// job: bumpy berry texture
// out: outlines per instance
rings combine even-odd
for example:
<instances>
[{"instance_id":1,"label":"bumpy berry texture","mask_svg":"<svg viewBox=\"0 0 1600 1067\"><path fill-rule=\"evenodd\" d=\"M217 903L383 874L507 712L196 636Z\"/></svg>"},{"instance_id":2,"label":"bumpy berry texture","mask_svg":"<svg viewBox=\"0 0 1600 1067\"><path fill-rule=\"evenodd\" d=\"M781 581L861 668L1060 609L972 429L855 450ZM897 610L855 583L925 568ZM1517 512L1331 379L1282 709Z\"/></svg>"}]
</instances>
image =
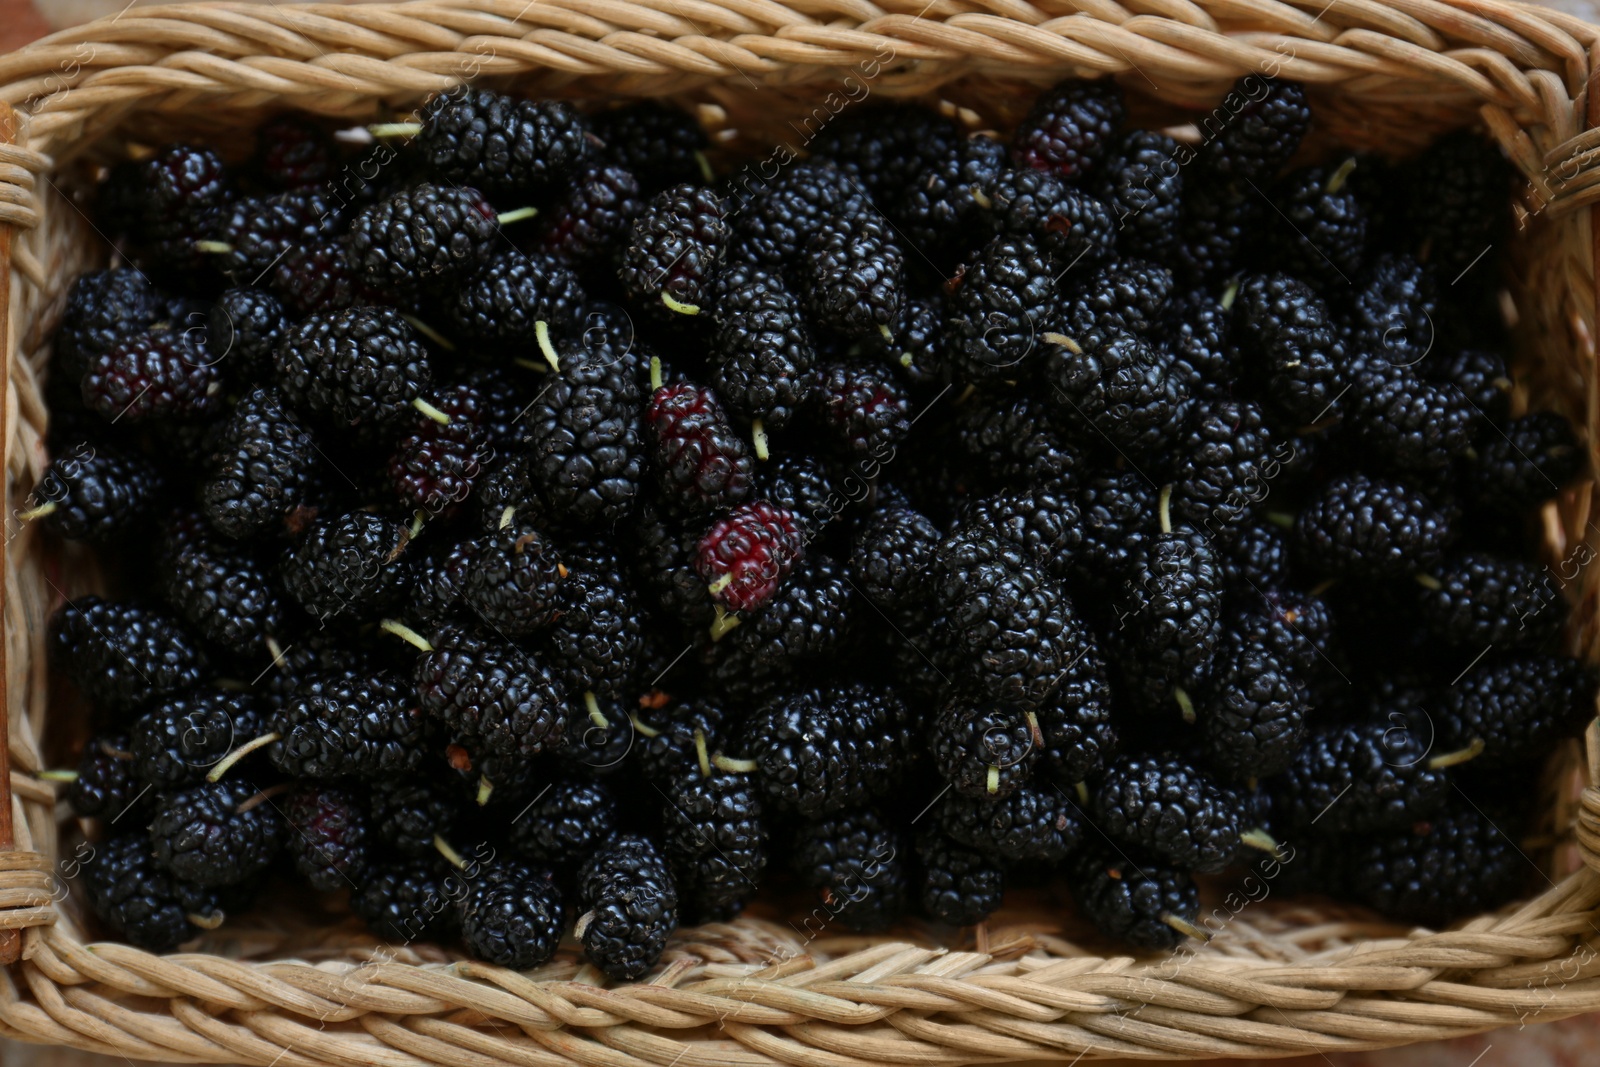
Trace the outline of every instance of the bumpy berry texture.
<instances>
[{"instance_id":1,"label":"bumpy berry texture","mask_svg":"<svg viewBox=\"0 0 1600 1067\"><path fill-rule=\"evenodd\" d=\"M776 431L786 425L809 397L812 384L810 374L818 358L797 298L777 271L735 264L725 272L709 344L713 365L711 383L730 408L743 417L762 420L765 427Z\"/></svg>"},{"instance_id":2,"label":"bumpy berry texture","mask_svg":"<svg viewBox=\"0 0 1600 1067\"><path fill-rule=\"evenodd\" d=\"M731 228L725 218L726 205L713 191L684 183L656 195L634 222L620 268L621 282L630 297L650 307L653 314L695 316L711 307L716 281L731 238Z\"/></svg>"},{"instance_id":3,"label":"bumpy berry texture","mask_svg":"<svg viewBox=\"0 0 1600 1067\"><path fill-rule=\"evenodd\" d=\"M331 519L319 520L308 531L303 541L284 556L282 575L284 588L307 614L322 620L371 618L395 603L409 578L405 553L409 540L404 526L368 512L356 511Z\"/></svg>"},{"instance_id":4,"label":"bumpy berry texture","mask_svg":"<svg viewBox=\"0 0 1600 1067\"><path fill-rule=\"evenodd\" d=\"M1025 786L1006 798L992 799L945 794L934 809L938 827L954 841L990 858L1007 863L1034 861L1059 864L1079 843L1083 835L1079 808L1057 788Z\"/></svg>"},{"instance_id":5,"label":"bumpy berry texture","mask_svg":"<svg viewBox=\"0 0 1600 1067\"><path fill-rule=\"evenodd\" d=\"M553 208L538 240L539 247L578 267L597 272L615 272L617 247L627 236L634 220L643 210L639 182L631 171L617 165L590 165L576 175L565 198Z\"/></svg>"},{"instance_id":6,"label":"bumpy berry texture","mask_svg":"<svg viewBox=\"0 0 1600 1067\"><path fill-rule=\"evenodd\" d=\"M715 523L700 539L694 555L694 568L715 601L734 611L750 611L769 603L791 571L804 556L805 543L794 515L763 500L740 506Z\"/></svg>"},{"instance_id":7,"label":"bumpy berry texture","mask_svg":"<svg viewBox=\"0 0 1600 1067\"><path fill-rule=\"evenodd\" d=\"M619 807L615 792L605 782L573 778L560 778L550 783L548 787L511 826L510 842L517 853L531 863L557 868L566 868L593 855L619 827Z\"/></svg>"},{"instance_id":8,"label":"bumpy berry texture","mask_svg":"<svg viewBox=\"0 0 1600 1067\"><path fill-rule=\"evenodd\" d=\"M183 791L168 794L157 801L149 830L154 865L181 879L207 888L239 885L270 867L284 843L285 827L277 806L261 795L261 788L248 778L228 777L219 782L200 784Z\"/></svg>"},{"instance_id":9,"label":"bumpy berry texture","mask_svg":"<svg viewBox=\"0 0 1600 1067\"><path fill-rule=\"evenodd\" d=\"M323 786L299 788L284 801L283 817L288 826L286 838L288 852L292 855L296 870L315 890L330 891L360 884L366 873L370 833L365 813L354 793L347 789Z\"/></svg>"},{"instance_id":10,"label":"bumpy berry texture","mask_svg":"<svg viewBox=\"0 0 1600 1067\"><path fill-rule=\"evenodd\" d=\"M276 348L276 380L285 397L293 407L350 426L391 424L406 414L413 402L431 389L432 375L425 347L398 311L386 308L355 308L307 318L291 330Z\"/></svg>"},{"instance_id":11,"label":"bumpy berry texture","mask_svg":"<svg viewBox=\"0 0 1600 1067\"><path fill-rule=\"evenodd\" d=\"M1325 302L1308 284L1285 274L1249 276L1240 286L1233 309L1233 330L1250 372L1258 378L1266 400L1275 409L1298 424L1310 424L1328 416L1344 388L1343 370L1347 357L1340 334Z\"/></svg>"},{"instance_id":12,"label":"bumpy berry texture","mask_svg":"<svg viewBox=\"0 0 1600 1067\"><path fill-rule=\"evenodd\" d=\"M1425 820L1387 834L1362 839L1354 854L1346 858L1354 895L1364 903L1400 921L1439 927L1495 908L1514 898L1527 881L1527 860L1517 845L1495 822L1469 803L1459 802Z\"/></svg>"},{"instance_id":13,"label":"bumpy berry texture","mask_svg":"<svg viewBox=\"0 0 1600 1067\"><path fill-rule=\"evenodd\" d=\"M1029 240L1001 237L986 245L976 262L965 272L949 306L944 324L944 358L960 378L976 382L993 382L1022 377L1039 361L1047 343L1043 337L1055 309L1055 271L1039 248Z\"/></svg>"},{"instance_id":14,"label":"bumpy berry texture","mask_svg":"<svg viewBox=\"0 0 1600 1067\"><path fill-rule=\"evenodd\" d=\"M148 786L135 775L130 737L123 733L103 733L91 739L83 749L68 797L72 809L79 817L98 819L130 829L143 824L152 798Z\"/></svg>"},{"instance_id":15,"label":"bumpy berry texture","mask_svg":"<svg viewBox=\"0 0 1600 1067\"><path fill-rule=\"evenodd\" d=\"M1346 166L1356 166L1354 161L1299 169L1285 176L1273 196L1274 205L1292 227L1292 233L1272 250L1276 263L1298 276L1332 285L1349 282L1357 276L1367 249L1367 219L1358 195L1348 187Z\"/></svg>"},{"instance_id":16,"label":"bumpy berry texture","mask_svg":"<svg viewBox=\"0 0 1600 1067\"><path fill-rule=\"evenodd\" d=\"M566 909L560 893L549 874L506 859L489 866L472 879L459 905L461 936L469 952L480 960L517 970L525 970L546 962L555 952L566 920Z\"/></svg>"},{"instance_id":17,"label":"bumpy berry texture","mask_svg":"<svg viewBox=\"0 0 1600 1067\"><path fill-rule=\"evenodd\" d=\"M1509 766L1547 750L1556 739L1572 734L1593 716L1596 682L1592 671L1572 658L1538 654L1490 655L1447 690L1439 730L1441 744L1449 750L1482 744L1481 767Z\"/></svg>"},{"instance_id":18,"label":"bumpy berry texture","mask_svg":"<svg viewBox=\"0 0 1600 1067\"><path fill-rule=\"evenodd\" d=\"M300 681L267 721L270 731L280 736L266 750L271 763L283 773L300 778L385 777L414 771L421 766L428 747L428 725L406 680L388 672L345 668L310 674Z\"/></svg>"},{"instance_id":19,"label":"bumpy berry texture","mask_svg":"<svg viewBox=\"0 0 1600 1067\"><path fill-rule=\"evenodd\" d=\"M580 939L587 958L614 980L634 980L646 973L659 958L668 937L677 924L677 892L668 865L650 839L635 835L618 835L587 859L578 874L578 906L585 909L578 921Z\"/></svg>"},{"instance_id":20,"label":"bumpy berry texture","mask_svg":"<svg viewBox=\"0 0 1600 1067\"><path fill-rule=\"evenodd\" d=\"M1132 333L1115 333L1098 347L1086 348L1069 338L1070 345L1045 337L1044 375L1063 422L1078 426L1085 441L1108 441L1137 460L1157 455L1182 424L1186 412L1187 386L1169 350Z\"/></svg>"},{"instance_id":21,"label":"bumpy berry texture","mask_svg":"<svg viewBox=\"0 0 1600 1067\"><path fill-rule=\"evenodd\" d=\"M423 184L395 194L363 210L352 220L348 243L352 265L361 281L376 289L390 288L404 292L445 284L470 274L502 241L494 210L478 191L469 187Z\"/></svg>"},{"instance_id":22,"label":"bumpy berry texture","mask_svg":"<svg viewBox=\"0 0 1600 1067\"><path fill-rule=\"evenodd\" d=\"M1470 464L1466 484L1476 502L1485 509L1504 515L1520 514L1555 495L1585 468L1584 456L1570 423L1552 412L1537 412L1510 421L1501 434L1485 434L1479 445L1477 458Z\"/></svg>"},{"instance_id":23,"label":"bumpy berry texture","mask_svg":"<svg viewBox=\"0 0 1600 1067\"><path fill-rule=\"evenodd\" d=\"M1440 640L1459 647L1546 650L1553 646L1564 622L1565 602L1547 569L1531 561L1502 558L1483 552L1469 552L1446 560L1418 576L1420 612L1425 623Z\"/></svg>"},{"instance_id":24,"label":"bumpy berry texture","mask_svg":"<svg viewBox=\"0 0 1600 1067\"><path fill-rule=\"evenodd\" d=\"M434 853L431 858L395 860L382 859L371 865L362 883L351 894L351 909L368 924L376 936L398 946L421 940L445 940L457 933L460 918L457 903L466 892L466 881Z\"/></svg>"},{"instance_id":25,"label":"bumpy berry texture","mask_svg":"<svg viewBox=\"0 0 1600 1067\"><path fill-rule=\"evenodd\" d=\"M749 495L754 460L750 448L729 421L716 394L708 388L687 383L677 383L656 388L645 411L644 422L654 444L654 464L661 487L680 508L707 511L738 504Z\"/></svg>"},{"instance_id":26,"label":"bumpy berry texture","mask_svg":"<svg viewBox=\"0 0 1600 1067\"><path fill-rule=\"evenodd\" d=\"M625 698L643 651L644 638L639 605L619 559L603 551L570 552L565 563L567 571L560 587L561 605L557 619L551 627L548 646L551 664L558 673L567 692L576 696L593 693L609 702Z\"/></svg>"},{"instance_id":27,"label":"bumpy berry texture","mask_svg":"<svg viewBox=\"0 0 1600 1067\"><path fill-rule=\"evenodd\" d=\"M249 546L240 546L215 533L198 512L184 512L168 522L159 554L163 595L169 605L200 635L217 647L251 660L271 651L270 640L286 637L291 612L267 560Z\"/></svg>"},{"instance_id":28,"label":"bumpy berry texture","mask_svg":"<svg viewBox=\"0 0 1600 1067\"><path fill-rule=\"evenodd\" d=\"M537 102L511 98L491 91L466 89L439 94L425 104L414 145L423 166L452 184L473 186L514 199L550 187L587 158L593 152L582 118L565 102Z\"/></svg>"},{"instance_id":29,"label":"bumpy berry texture","mask_svg":"<svg viewBox=\"0 0 1600 1067\"><path fill-rule=\"evenodd\" d=\"M1239 80L1222 102L1223 114L1216 116L1217 131L1199 150L1196 162L1208 172L1225 177L1260 181L1271 178L1295 152L1312 122L1304 88L1298 83L1251 74Z\"/></svg>"},{"instance_id":30,"label":"bumpy berry texture","mask_svg":"<svg viewBox=\"0 0 1600 1067\"><path fill-rule=\"evenodd\" d=\"M1023 168L1000 175L989 193L994 225L1002 239L1029 239L1054 261L1056 277L1075 282L1113 255L1115 249L1116 221L1107 205L1080 189L1068 186L1052 173Z\"/></svg>"},{"instance_id":31,"label":"bumpy berry texture","mask_svg":"<svg viewBox=\"0 0 1600 1067\"><path fill-rule=\"evenodd\" d=\"M1305 685L1273 649L1252 640L1229 650L1214 671L1211 694L1201 713L1206 759L1212 768L1240 780L1270 776L1287 768L1303 741L1311 708Z\"/></svg>"},{"instance_id":32,"label":"bumpy berry texture","mask_svg":"<svg viewBox=\"0 0 1600 1067\"><path fill-rule=\"evenodd\" d=\"M1077 854L1073 859L1074 895L1080 910L1096 927L1119 940L1140 948L1168 950L1178 947L1187 935L1171 923L1173 919L1191 925L1201 909L1198 890L1188 873L1147 857L1128 858L1093 846Z\"/></svg>"},{"instance_id":33,"label":"bumpy berry texture","mask_svg":"<svg viewBox=\"0 0 1600 1067\"><path fill-rule=\"evenodd\" d=\"M307 429L275 389L257 387L241 399L217 431L201 491L202 504L208 518L221 533L237 538L268 531L273 525L288 520L309 503L319 461L318 449Z\"/></svg>"},{"instance_id":34,"label":"bumpy berry texture","mask_svg":"<svg viewBox=\"0 0 1600 1067\"><path fill-rule=\"evenodd\" d=\"M1239 798L1184 760L1164 757L1137 757L1114 762L1093 792L1095 822L1107 834L1184 870L1211 872L1227 866L1238 850L1241 809Z\"/></svg>"},{"instance_id":35,"label":"bumpy berry texture","mask_svg":"<svg viewBox=\"0 0 1600 1067\"><path fill-rule=\"evenodd\" d=\"M602 156L626 168L638 177L644 192L650 196L669 186L705 179L702 151L708 146L707 136L691 114L653 101L643 101L619 108L594 114L589 117L589 126L602 143L600 150Z\"/></svg>"},{"instance_id":36,"label":"bumpy berry texture","mask_svg":"<svg viewBox=\"0 0 1600 1067\"><path fill-rule=\"evenodd\" d=\"M444 310L456 336L502 349L522 351L536 334L541 321L558 337L570 332L585 296L581 283L574 271L550 254L504 247L492 250L492 255L454 291Z\"/></svg>"},{"instance_id":37,"label":"bumpy berry texture","mask_svg":"<svg viewBox=\"0 0 1600 1067\"><path fill-rule=\"evenodd\" d=\"M262 719L253 702L219 689L201 688L163 700L129 727L128 750L132 756L134 772L141 780L159 791L199 784L236 748L248 743L263 732Z\"/></svg>"},{"instance_id":38,"label":"bumpy berry texture","mask_svg":"<svg viewBox=\"0 0 1600 1067\"><path fill-rule=\"evenodd\" d=\"M889 508L876 513L858 532L851 558L851 579L864 598L891 617L905 617L915 610L924 597L919 575L930 562L941 538L939 529L926 516L909 508Z\"/></svg>"},{"instance_id":39,"label":"bumpy berry texture","mask_svg":"<svg viewBox=\"0 0 1600 1067\"><path fill-rule=\"evenodd\" d=\"M778 696L754 712L745 725L742 742L745 753L756 762L761 790L775 806L806 816L836 811L864 804L892 789L906 753L909 711L894 692L859 682L836 688L807 688Z\"/></svg>"},{"instance_id":40,"label":"bumpy berry texture","mask_svg":"<svg viewBox=\"0 0 1600 1067\"><path fill-rule=\"evenodd\" d=\"M187 332L163 330L137 335L113 346L90 361L82 379L83 404L108 421L133 425L148 420L193 420L206 418L215 408L221 387L220 369L213 353Z\"/></svg>"},{"instance_id":41,"label":"bumpy berry texture","mask_svg":"<svg viewBox=\"0 0 1600 1067\"><path fill-rule=\"evenodd\" d=\"M109 444L83 441L66 449L53 460L30 494L31 504L24 514L39 515L53 532L68 540L103 542L129 532L149 512L161 484L155 468L138 455Z\"/></svg>"},{"instance_id":42,"label":"bumpy berry texture","mask_svg":"<svg viewBox=\"0 0 1600 1067\"><path fill-rule=\"evenodd\" d=\"M886 928L906 910L908 894L907 845L892 820L876 809L864 808L806 822L797 833L790 862L804 884L818 891L823 908L849 929L869 932Z\"/></svg>"},{"instance_id":43,"label":"bumpy berry texture","mask_svg":"<svg viewBox=\"0 0 1600 1067\"><path fill-rule=\"evenodd\" d=\"M681 768L668 780L657 784L652 793L665 798L668 805L662 812L665 838L662 845L671 864L679 893L682 918L687 923L725 921L737 915L752 896L768 863L767 832L759 787L748 775L725 773L713 767L708 775L697 766Z\"/></svg>"},{"instance_id":44,"label":"bumpy berry texture","mask_svg":"<svg viewBox=\"0 0 1600 1067\"><path fill-rule=\"evenodd\" d=\"M958 696L942 707L929 728L928 742L934 768L958 793L981 798L1007 796L1027 780L1041 753L1042 735L1038 735L1037 718L1031 724L1025 714L1013 708L974 701Z\"/></svg>"},{"instance_id":45,"label":"bumpy berry texture","mask_svg":"<svg viewBox=\"0 0 1600 1067\"><path fill-rule=\"evenodd\" d=\"M447 627L434 636L431 650L418 660L415 673L416 690L422 709L456 740L486 755L530 757L562 743L562 721L559 714L560 694L550 673L523 651L503 639L479 635L460 627Z\"/></svg>"},{"instance_id":46,"label":"bumpy berry texture","mask_svg":"<svg viewBox=\"0 0 1600 1067\"><path fill-rule=\"evenodd\" d=\"M1126 255L1164 259L1177 241L1184 188L1182 165L1185 150L1172 138L1150 131L1130 131L1112 146L1111 152L1095 176L1094 187L1097 195L1107 204L1117 221L1119 244Z\"/></svg>"},{"instance_id":47,"label":"bumpy berry texture","mask_svg":"<svg viewBox=\"0 0 1600 1067\"><path fill-rule=\"evenodd\" d=\"M1300 511L1293 529L1294 552L1306 567L1328 575L1373 578L1396 578L1428 567L1437 560L1452 536L1448 519L1425 496L1397 482L1356 474L1337 477L1323 487L1321 494Z\"/></svg>"},{"instance_id":48,"label":"bumpy berry texture","mask_svg":"<svg viewBox=\"0 0 1600 1067\"><path fill-rule=\"evenodd\" d=\"M140 835L123 835L100 843L89 861L82 866L89 905L106 925L134 946L155 952L169 951L203 932L193 921L196 917L208 925L223 918L223 910L215 892L171 875L154 863L150 844Z\"/></svg>"},{"instance_id":49,"label":"bumpy berry texture","mask_svg":"<svg viewBox=\"0 0 1600 1067\"><path fill-rule=\"evenodd\" d=\"M1321 726L1312 730L1291 766L1274 782L1275 810L1281 810L1291 824L1305 827L1315 823L1319 830L1363 832L1397 827L1426 816L1441 805L1451 788L1443 772L1431 768L1427 737L1420 731L1394 728L1386 721L1362 724Z\"/></svg>"},{"instance_id":50,"label":"bumpy berry texture","mask_svg":"<svg viewBox=\"0 0 1600 1067\"><path fill-rule=\"evenodd\" d=\"M1512 170L1497 145L1468 131L1459 131L1439 139L1417 159L1407 205L1407 218L1419 248L1425 247L1445 278L1454 278L1471 268L1484 251L1502 237L1509 221L1506 189Z\"/></svg>"},{"instance_id":51,"label":"bumpy berry texture","mask_svg":"<svg viewBox=\"0 0 1600 1067\"><path fill-rule=\"evenodd\" d=\"M1069 179L1081 178L1093 171L1107 153L1123 121L1125 109L1122 91L1116 84L1108 81L1067 81L1037 98L1015 135L1011 152L1018 166L1051 171Z\"/></svg>"},{"instance_id":52,"label":"bumpy berry texture","mask_svg":"<svg viewBox=\"0 0 1600 1067\"><path fill-rule=\"evenodd\" d=\"M557 616L564 566L549 538L531 523L514 515L503 515L495 530L478 538L472 560L467 569L463 595L465 603L488 626L508 636L524 636L547 627Z\"/></svg>"},{"instance_id":53,"label":"bumpy berry texture","mask_svg":"<svg viewBox=\"0 0 1600 1067\"><path fill-rule=\"evenodd\" d=\"M206 319L208 345L228 375L248 381L270 381L273 371L272 352L289 326L287 314L280 300L266 289L239 287L224 291L210 309Z\"/></svg>"},{"instance_id":54,"label":"bumpy berry texture","mask_svg":"<svg viewBox=\"0 0 1600 1067\"><path fill-rule=\"evenodd\" d=\"M832 160L878 202L891 203L905 192L923 168L953 148L961 135L952 121L928 109L902 104L892 104L879 107L853 108L825 126L809 146L815 154Z\"/></svg>"},{"instance_id":55,"label":"bumpy berry texture","mask_svg":"<svg viewBox=\"0 0 1600 1067\"><path fill-rule=\"evenodd\" d=\"M904 256L890 223L875 212L825 217L809 232L797 266L807 308L814 322L848 338L863 339L881 336L896 325L904 298Z\"/></svg>"},{"instance_id":56,"label":"bumpy berry texture","mask_svg":"<svg viewBox=\"0 0 1600 1067\"><path fill-rule=\"evenodd\" d=\"M923 914L931 920L958 926L972 925L982 921L1001 906L1005 881L1004 869L978 853L953 843L935 832L925 832L917 836L916 857L920 875L918 903Z\"/></svg>"},{"instance_id":57,"label":"bumpy berry texture","mask_svg":"<svg viewBox=\"0 0 1600 1067\"><path fill-rule=\"evenodd\" d=\"M80 382L91 363L123 341L148 330L166 316L164 297L143 273L130 267L85 273L76 280L68 294L54 348L54 373L74 383Z\"/></svg>"},{"instance_id":58,"label":"bumpy berry texture","mask_svg":"<svg viewBox=\"0 0 1600 1067\"><path fill-rule=\"evenodd\" d=\"M445 787L433 779L371 779L365 796L368 825L375 839L401 855L414 858L429 858L439 856L433 840L438 836L451 841L463 811Z\"/></svg>"},{"instance_id":59,"label":"bumpy berry texture","mask_svg":"<svg viewBox=\"0 0 1600 1067\"><path fill-rule=\"evenodd\" d=\"M49 637L53 664L103 712L116 713L133 710L162 696L195 686L208 671L207 656L173 616L139 604L108 602L90 594L65 603L53 616Z\"/></svg>"}]
</instances>

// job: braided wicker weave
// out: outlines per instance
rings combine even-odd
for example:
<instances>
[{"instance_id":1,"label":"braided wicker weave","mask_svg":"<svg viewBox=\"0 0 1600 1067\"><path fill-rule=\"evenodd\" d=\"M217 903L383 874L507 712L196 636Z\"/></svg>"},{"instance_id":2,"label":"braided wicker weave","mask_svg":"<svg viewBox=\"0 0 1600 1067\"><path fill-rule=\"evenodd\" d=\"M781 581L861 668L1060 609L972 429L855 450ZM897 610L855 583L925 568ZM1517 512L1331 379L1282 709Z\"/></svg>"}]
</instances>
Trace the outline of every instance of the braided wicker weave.
<instances>
[{"instance_id":1,"label":"braided wicker weave","mask_svg":"<svg viewBox=\"0 0 1600 1067\"><path fill-rule=\"evenodd\" d=\"M217 930L199 953L160 957L117 943L88 944L74 880L86 846L59 826L53 788L35 775L70 749L86 728L66 705L48 706L43 622L60 599L96 586L92 562L12 521L4 549L5 638L0 650L10 754L0 745L0 963L0 1034L147 1059L285 1064L757 1067L763 1065L958 1064L1020 1058L1262 1056L1403 1044L1600 1009L1600 791L1600 731L1591 731L1588 767L1575 743L1550 766L1547 833L1531 855L1548 887L1527 903L1443 934L1386 926L1325 902L1284 901L1270 887L1206 902L1211 943L1164 959L1107 958L1055 901L1023 898L952 946L913 926L883 938L847 938L778 901L735 923L680 932L653 981L611 988L567 952L546 968L522 974L454 958L431 946L383 946L319 904L293 901ZM474 78L576 97L670 96L697 107L731 153L804 142L837 111L870 95L927 97L971 125L1004 127L1040 86L1067 76L1115 75L1130 92L1139 124L1189 123L1251 70L1310 83L1322 139L1398 152L1469 121L1486 126L1527 178L1512 258L1513 299L1521 342L1518 402L1600 425L1594 366L1600 105L1585 93L1600 64L1600 31L1568 16L1493 0L602 0L427 0L358 6L206 4L130 10L0 57L0 166L0 321L5 323L6 492L19 502L45 465L40 379L54 322L70 279L108 254L73 199L97 162L173 134L242 146L261 115L288 107L360 119L408 108L427 94ZM1552 569L1575 603L1572 648L1595 657L1597 587L1590 485L1550 506L1546 528Z\"/></svg>"}]
</instances>

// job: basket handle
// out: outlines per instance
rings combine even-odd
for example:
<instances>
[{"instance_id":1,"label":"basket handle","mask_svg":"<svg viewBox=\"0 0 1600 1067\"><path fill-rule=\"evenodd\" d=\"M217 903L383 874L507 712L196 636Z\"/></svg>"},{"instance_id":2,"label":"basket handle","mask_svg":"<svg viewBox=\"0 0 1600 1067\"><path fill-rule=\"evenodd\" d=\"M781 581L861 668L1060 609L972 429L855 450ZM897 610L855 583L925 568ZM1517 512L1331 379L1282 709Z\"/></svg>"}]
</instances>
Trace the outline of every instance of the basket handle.
<instances>
[{"instance_id":1,"label":"basket handle","mask_svg":"<svg viewBox=\"0 0 1600 1067\"><path fill-rule=\"evenodd\" d=\"M10 852L15 847L9 753L10 735L9 711L10 697L9 642L0 635L0 853ZM10 339L11 248L14 226L0 221L0 339ZM0 929L0 967L15 962L20 954L21 931L17 929ZM8 104L0 101L0 145L12 145L17 137L18 115ZM0 399L9 395L10 353L0 353ZM0 537L0 574L10 573L10 537ZM0 442L9 442L11 433L8 416L9 405L0 401Z\"/></svg>"}]
</instances>

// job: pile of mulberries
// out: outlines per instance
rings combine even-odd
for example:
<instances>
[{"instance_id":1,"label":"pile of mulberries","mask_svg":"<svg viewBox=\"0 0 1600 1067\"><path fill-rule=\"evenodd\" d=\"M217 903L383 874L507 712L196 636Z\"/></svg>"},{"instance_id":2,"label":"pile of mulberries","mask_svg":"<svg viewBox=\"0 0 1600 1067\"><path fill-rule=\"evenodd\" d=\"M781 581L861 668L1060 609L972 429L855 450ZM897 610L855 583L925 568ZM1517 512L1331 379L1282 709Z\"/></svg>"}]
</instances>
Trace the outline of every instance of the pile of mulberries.
<instances>
[{"instance_id":1,"label":"pile of mulberries","mask_svg":"<svg viewBox=\"0 0 1600 1067\"><path fill-rule=\"evenodd\" d=\"M1346 897L1406 923L1446 924L1517 895L1531 774L1594 714L1595 676L1563 649L1567 578L1534 561L1541 510L1585 471L1587 448L1561 416L1516 407L1504 333L1481 316L1498 266L1478 253L1507 223L1509 169L1493 144L1462 132L1409 162L1338 158L1291 167L1315 119L1301 85L1246 78L1197 148L1129 126L1122 91L1109 82L1069 82L1044 93L1008 141L907 104L842 115L778 178L715 173L709 139L690 116L653 103L592 112L475 89L436 96L409 122L333 134L297 119L272 122L250 162L181 143L115 168L100 193L98 224L130 262L79 278L66 300L51 370L53 463L17 519L96 546L119 570L124 597L62 604L48 635L55 667L94 708L69 797L94 842L85 896L108 930L145 949L170 950L215 928L276 878L342 894L382 940L454 941L491 963L534 968L567 943L617 981L649 975L681 924L732 919L767 885L809 896L795 922L877 932L911 916L956 927L984 922L1009 888L1059 880L1101 934L1149 950L1203 934L1202 893L1247 871Z\"/></svg>"}]
</instances>

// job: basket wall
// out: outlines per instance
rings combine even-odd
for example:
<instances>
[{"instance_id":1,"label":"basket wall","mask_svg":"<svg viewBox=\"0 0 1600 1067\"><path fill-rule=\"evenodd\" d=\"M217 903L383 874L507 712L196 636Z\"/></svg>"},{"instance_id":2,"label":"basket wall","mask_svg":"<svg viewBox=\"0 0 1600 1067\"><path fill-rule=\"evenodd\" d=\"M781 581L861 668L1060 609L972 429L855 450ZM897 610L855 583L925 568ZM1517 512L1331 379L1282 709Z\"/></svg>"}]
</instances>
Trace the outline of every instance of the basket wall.
<instances>
[{"instance_id":1,"label":"basket wall","mask_svg":"<svg viewBox=\"0 0 1600 1067\"><path fill-rule=\"evenodd\" d=\"M544 969L519 975L423 946L385 949L343 917L295 900L226 926L190 954L159 957L116 943L94 943L74 886L79 841L36 772L59 762L87 727L72 705L48 699L43 622L60 600L100 585L91 560L12 520L5 549L5 686L16 846L0 853L0 929L22 929L21 961L0 971L0 1034L147 1059L296 1064L584 1064L590 1067L935 1064L1042 1058L1265 1056L1393 1045L1600 1009L1600 793L1576 742L1551 762L1546 830L1530 858L1547 876L1544 893L1446 934L1404 930L1328 902L1267 899L1224 912L1221 934L1198 951L1137 960L1111 953L1046 897L1020 898L965 939L911 925L886 938L842 937L804 922L801 904L770 901L739 922L680 932L651 983L610 988L568 951ZM975 128L1006 128L1038 88L1067 76L1114 75L1132 95L1133 122L1148 126L1191 122L1245 72L1279 74L1312 84L1320 142L1403 152L1465 122L1486 125L1527 177L1509 277L1519 340L1518 403L1597 423L1593 204L1600 196L1600 136L1586 112L1597 30L1560 14L1499 2L1202 0L896 1L626 0L462 1L355 6L209 4L135 10L51 37L0 60L0 99L21 112L14 144L0 144L0 223L12 224L3 436L11 516L45 466L41 377L66 287L109 252L76 204L97 163L172 136L199 137L243 153L256 120L287 107L361 120L405 110L427 94L470 79L583 98L672 96L697 108L735 160L804 141L836 108L874 95L930 99ZM1547 550L1573 601L1572 647L1600 659L1589 484L1547 509Z\"/></svg>"}]
</instances>

